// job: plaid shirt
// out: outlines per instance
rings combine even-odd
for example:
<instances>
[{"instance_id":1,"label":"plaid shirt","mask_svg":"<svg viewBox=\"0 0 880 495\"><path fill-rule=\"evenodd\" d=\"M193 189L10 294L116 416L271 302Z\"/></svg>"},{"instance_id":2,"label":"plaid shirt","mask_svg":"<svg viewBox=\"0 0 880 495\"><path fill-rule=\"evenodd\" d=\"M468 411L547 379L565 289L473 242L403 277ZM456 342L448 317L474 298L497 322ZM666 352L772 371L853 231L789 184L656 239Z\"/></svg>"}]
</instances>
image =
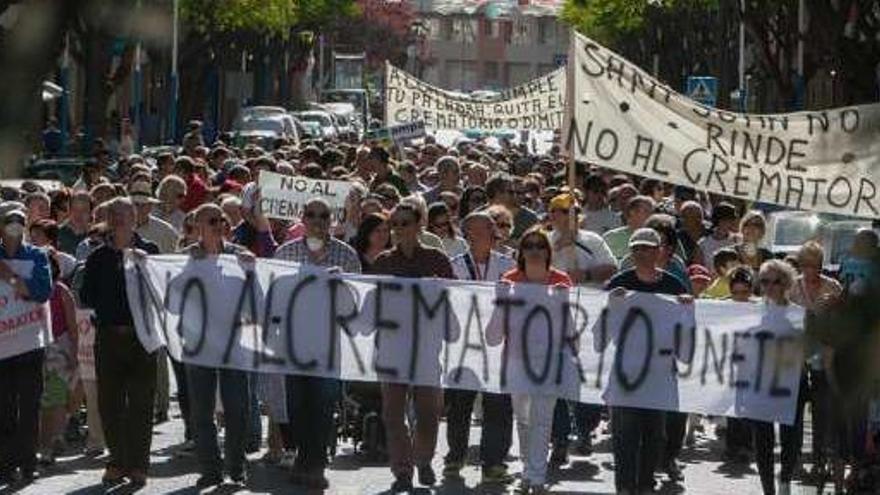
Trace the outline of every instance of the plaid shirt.
<instances>
[{"instance_id":1,"label":"plaid shirt","mask_svg":"<svg viewBox=\"0 0 880 495\"><path fill-rule=\"evenodd\" d=\"M327 244L323 258L319 260L313 260L304 238L288 242L280 246L275 252L274 258L325 267L338 267L342 272L351 273L361 273L361 266L359 258L355 250L343 242L331 237L327 240Z\"/></svg>"}]
</instances>

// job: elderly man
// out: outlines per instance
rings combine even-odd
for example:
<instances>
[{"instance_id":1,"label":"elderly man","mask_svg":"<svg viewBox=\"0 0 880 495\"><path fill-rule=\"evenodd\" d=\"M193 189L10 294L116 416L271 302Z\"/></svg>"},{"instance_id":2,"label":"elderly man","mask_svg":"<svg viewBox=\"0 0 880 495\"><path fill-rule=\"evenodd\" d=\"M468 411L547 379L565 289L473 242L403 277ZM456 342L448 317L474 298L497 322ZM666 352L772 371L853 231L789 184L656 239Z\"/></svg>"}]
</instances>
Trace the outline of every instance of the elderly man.
<instances>
[{"instance_id":1,"label":"elderly man","mask_svg":"<svg viewBox=\"0 0 880 495\"><path fill-rule=\"evenodd\" d=\"M329 483L324 474L327 462L328 441L333 427L333 408L339 394L339 385L336 379L296 375L289 375L286 380L289 417L297 450L293 479L294 483L308 489L328 489ZM306 203L303 215L306 232L305 237L285 243L275 251L275 258L340 270L347 273L360 273L361 267L358 256L354 249L330 235L331 213L329 205L323 199L315 198Z\"/></svg>"},{"instance_id":2,"label":"elderly man","mask_svg":"<svg viewBox=\"0 0 880 495\"><path fill-rule=\"evenodd\" d=\"M0 360L0 485L14 481L15 471L20 470L22 479L30 483L36 475L36 454L40 398L42 393L44 350L37 349ZM47 302L51 289L51 275L48 258L44 251L23 242L26 218L25 213L19 210L5 212L0 220L0 281L10 286L17 297L39 303ZM31 265L27 274L16 272L8 262L13 260L29 261Z\"/></svg>"},{"instance_id":3,"label":"elderly man","mask_svg":"<svg viewBox=\"0 0 880 495\"><path fill-rule=\"evenodd\" d=\"M135 231L136 211L131 199L118 196L107 207L107 223L109 230L106 242L91 253L86 260L80 297L83 306L94 309L96 318L95 357L99 408L106 440L110 453L103 479L104 483L114 485L128 478L134 487L144 486L146 481L152 432L153 399L156 385L157 367L156 353L147 353L137 337L126 291L123 257L125 251L134 250L138 255L159 253L158 247L154 243L144 240Z\"/></svg>"},{"instance_id":4,"label":"elderly man","mask_svg":"<svg viewBox=\"0 0 880 495\"><path fill-rule=\"evenodd\" d=\"M392 487L392 492L412 492L413 464L417 469L420 484L430 486L436 483L436 476L430 464L436 447L439 420L443 405L442 390L431 387L382 382L383 418L386 429L391 468L395 481ZM373 273L416 278L429 277L454 279L455 276L448 258L441 250L424 246L419 240L421 215L418 209L411 204L402 202L392 213L391 224L396 243L393 248L380 254L373 265ZM415 438L411 438L410 429L404 419L410 394L413 400L416 419L413 429Z\"/></svg>"},{"instance_id":5,"label":"elderly man","mask_svg":"<svg viewBox=\"0 0 880 495\"><path fill-rule=\"evenodd\" d=\"M436 161L435 166L438 172L438 177L439 181L438 185L423 194L426 203L429 205L441 200L441 192L454 192L460 195L461 189L461 171L459 162L456 157L447 155L440 158Z\"/></svg>"},{"instance_id":6,"label":"elderly man","mask_svg":"<svg viewBox=\"0 0 880 495\"><path fill-rule=\"evenodd\" d=\"M192 423L195 434L196 449L200 467L201 475L196 484L197 488L207 488L223 483L223 471L217 439L217 429L214 423L216 396L218 386L223 407L226 432L224 447L226 470L233 482L242 485L246 482L245 465L245 447L249 410L249 383L247 373L239 370L215 368L192 364L185 364ZM224 241L224 216L220 207L212 203L206 203L195 210L195 223L199 241L183 250L195 260L223 254L237 255L243 263L253 263L254 256L244 248Z\"/></svg>"},{"instance_id":7,"label":"elderly man","mask_svg":"<svg viewBox=\"0 0 880 495\"><path fill-rule=\"evenodd\" d=\"M451 263L455 276L462 280L468 280L498 282L504 273L515 268L517 263L511 257L494 250L496 226L491 216L484 212L475 212L467 215L462 224L469 248L468 252L452 259ZM511 480L504 462L510 447L512 436L512 412L510 396L505 394L483 393L483 409L482 434L480 438L480 458L482 466L482 478L484 483L505 483ZM458 476L466 461L473 406L477 394L473 391L448 389L444 397L448 405L447 422L447 440L449 451L445 458L444 477Z\"/></svg>"}]
</instances>

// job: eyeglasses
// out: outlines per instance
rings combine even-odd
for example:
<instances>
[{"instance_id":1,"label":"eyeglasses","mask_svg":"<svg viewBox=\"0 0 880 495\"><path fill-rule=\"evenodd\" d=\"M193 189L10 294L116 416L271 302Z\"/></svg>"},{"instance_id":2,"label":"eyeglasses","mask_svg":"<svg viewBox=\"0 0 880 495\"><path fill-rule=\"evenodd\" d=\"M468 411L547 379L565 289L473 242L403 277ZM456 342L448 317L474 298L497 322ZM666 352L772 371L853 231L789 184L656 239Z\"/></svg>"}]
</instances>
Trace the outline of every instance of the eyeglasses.
<instances>
[{"instance_id":1,"label":"eyeglasses","mask_svg":"<svg viewBox=\"0 0 880 495\"><path fill-rule=\"evenodd\" d=\"M762 286L777 285L783 285L783 280L778 278L762 278L759 282Z\"/></svg>"},{"instance_id":2,"label":"eyeglasses","mask_svg":"<svg viewBox=\"0 0 880 495\"><path fill-rule=\"evenodd\" d=\"M505 222L497 222L496 220L496 225L498 228L505 229L509 229L512 227L511 223Z\"/></svg>"},{"instance_id":3,"label":"eyeglasses","mask_svg":"<svg viewBox=\"0 0 880 495\"><path fill-rule=\"evenodd\" d=\"M223 223L223 219L220 217L212 217L208 219L207 218L206 222L209 226L214 227Z\"/></svg>"},{"instance_id":4,"label":"eyeglasses","mask_svg":"<svg viewBox=\"0 0 880 495\"><path fill-rule=\"evenodd\" d=\"M322 212L306 211L303 216L308 219L316 219L327 220L331 217L329 212Z\"/></svg>"},{"instance_id":5,"label":"eyeglasses","mask_svg":"<svg viewBox=\"0 0 880 495\"><path fill-rule=\"evenodd\" d=\"M549 246L545 243L540 241L528 241L521 243L521 251L542 251L549 250Z\"/></svg>"}]
</instances>

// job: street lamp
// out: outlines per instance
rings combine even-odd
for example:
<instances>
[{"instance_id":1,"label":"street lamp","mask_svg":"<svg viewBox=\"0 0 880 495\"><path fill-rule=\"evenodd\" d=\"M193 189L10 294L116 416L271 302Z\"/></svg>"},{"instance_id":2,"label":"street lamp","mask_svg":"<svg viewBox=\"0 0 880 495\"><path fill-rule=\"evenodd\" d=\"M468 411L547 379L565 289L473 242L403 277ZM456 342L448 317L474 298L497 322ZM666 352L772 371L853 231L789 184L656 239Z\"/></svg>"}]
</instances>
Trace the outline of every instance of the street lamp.
<instances>
[{"instance_id":1,"label":"street lamp","mask_svg":"<svg viewBox=\"0 0 880 495\"><path fill-rule=\"evenodd\" d=\"M836 106L836 89L837 91L836 85L837 71L833 69L829 72L831 79L831 104L832 108Z\"/></svg>"}]
</instances>

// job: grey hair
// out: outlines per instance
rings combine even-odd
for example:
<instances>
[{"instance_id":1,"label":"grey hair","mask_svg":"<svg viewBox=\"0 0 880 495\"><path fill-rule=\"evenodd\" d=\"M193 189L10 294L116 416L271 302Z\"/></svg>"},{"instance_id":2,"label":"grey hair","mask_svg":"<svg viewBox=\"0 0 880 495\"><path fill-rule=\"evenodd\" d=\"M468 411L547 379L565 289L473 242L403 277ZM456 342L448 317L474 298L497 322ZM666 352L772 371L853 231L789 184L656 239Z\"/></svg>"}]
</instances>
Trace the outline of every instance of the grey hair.
<instances>
[{"instance_id":1,"label":"grey hair","mask_svg":"<svg viewBox=\"0 0 880 495\"><path fill-rule=\"evenodd\" d=\"M784 261L777 259L772 259L764 262L760 267L758 275L760 279L771 273L775 273L782 277L783 285L787 293L793 286L796 275L794 268Z\"/></svg>"}]
</instances>

